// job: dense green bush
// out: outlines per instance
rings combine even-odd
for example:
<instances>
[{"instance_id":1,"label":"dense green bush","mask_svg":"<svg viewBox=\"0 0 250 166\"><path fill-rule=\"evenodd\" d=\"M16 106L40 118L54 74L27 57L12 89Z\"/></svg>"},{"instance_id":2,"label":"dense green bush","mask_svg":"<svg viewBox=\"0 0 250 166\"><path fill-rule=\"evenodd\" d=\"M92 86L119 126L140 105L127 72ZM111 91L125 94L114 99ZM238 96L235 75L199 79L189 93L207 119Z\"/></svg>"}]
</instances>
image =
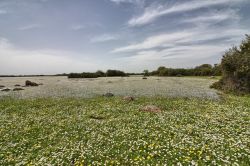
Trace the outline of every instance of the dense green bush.
<instances>
[{"instance_id":1,"label":"dense green bush","mask_svg":"<svg viewBox=\"0 0 250 166\"><path fill-rule=\"evenodd\" d=\"M105 77L106 75L106 73L102 72L104 71L98 70L96 73L97 77Z\"/></svg>"},{"instance_id":2,"label":"dense green bush","mask_svg":"<svg viewBox=\"0 0 250 166\"><path fill-rule=\"evenodd\" d=\"M98 77L96 73L90 73L86 72L88 73L70 73L68 76L68 78L97 78Z\"/></svg>"},{"instance_id":3,"label":"dense green bush","mask_svg":"<svg viewBox=\"0 0 250 166\"><path fill-rule=\"evenodd\" d=\"M199 66L198 66L194 68L187 69L181 68L167 68L163 66L159 67L156 71L152 71L151 74L151 75L164 76L216 76L221 75L221 69L220 65L215 64L214 66L213 66L209 64L204 64Z\"/></svg>"},{"instance_id":4,"label":"dense green bush","mask_svg":"<svg viewBox=\"0 0 250 166\"><path fill-rule=\"evenodd\" d=\"M222 74L221 64L215 64L212 70L213 71L213 75L216 76L221 76Z\"/></svg>"},{"instance_id":5,"label":"dense green bush","mask_svg":"<svg viewBox=\"0 0 250 166\"><path fill-rule=\"evenodd\" d=\"M145 76L149 76L150 75L148 70L146 68L143 72L144 77Z\"/></svg>"},{"instance_id":6,"label":"dense green bush","mask_svg":"<svg viewBox=\"0 0 250 166\"><path fill-rule=\"evenodd\" d=\"M209 76L213 75L213 69L212 65L208 64L202 64L204 65L197 66L194 70L194 75L199 76Z\"/></svg>"},{"instance_id":7,"label":"dense green bush","mask_svg":"<svg viewBox=\"0 0 250 166\"><path fill-rule=\"evenodd\" d=\"M78 73L72 73L68 74L68 78L92 78L103 77L108 76L106 77L121 76L127 76L127 74L125 72L117 70L107 70L107 71L105 74L103 71L99 70L97 72L93 73L88 72Z\"/></svg>"},{"instance_id":8,"label":"dense green bush","mask_svg":"<svg viewBox=\"0 0 250 166\"><path fill-rule=\"evenodd\" d=\"M241 45L238 47L234 47L228 50L224 55L222 59L221 65L222 71L222 77L220 81L216 83L211 87L215 88L218 88L227 91L241 93L250 93L250 36L246 34L246 39L242 41Z\"/></svg>"},{"instance_id":9,"label":"dense green bush","mask_svg":"<svg viewBox=\"0 0 250 166\"><path fill-rule=\"evenodd\" d=\"M126 76L126 73L122 71L118 70L108 70L107 69L106 76L110 77L119 76Z\"/></svg>"}]
</instances>

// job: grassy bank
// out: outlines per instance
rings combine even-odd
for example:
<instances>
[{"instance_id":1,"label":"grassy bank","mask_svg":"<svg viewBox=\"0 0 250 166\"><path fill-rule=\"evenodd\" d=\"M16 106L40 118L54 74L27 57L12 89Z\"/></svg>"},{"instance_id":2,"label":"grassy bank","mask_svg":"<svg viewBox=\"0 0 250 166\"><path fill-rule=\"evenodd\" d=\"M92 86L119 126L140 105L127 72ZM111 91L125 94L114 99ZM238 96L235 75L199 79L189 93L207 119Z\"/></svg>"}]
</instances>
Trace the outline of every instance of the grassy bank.
<instances>
[{"instance_id":1,"label":"grassy bank","mask_svg":"<svg viewBox=\"0 0 250 166\"><path fill-rule=\"evenodd\" d=\"M250 142L249 138L250 128L250 97L244 97L226 96L226 100L218 101L202 100L198 99L138 98L135 102L127 103L120 98L64 99L27 99L23 100L9 99L0 99L0 165L14 165L18 164L43 165L50 164L71 165L101 165L102 162L111 165L156 164L175 164L180 163L186 165L191 163L202 165L234 164L245 165L249 165L250 152L249 148ZM158 106L162 109L162 113L156 114L137 111L146 104L153 104Z\"/></svg>"}]
</instances>

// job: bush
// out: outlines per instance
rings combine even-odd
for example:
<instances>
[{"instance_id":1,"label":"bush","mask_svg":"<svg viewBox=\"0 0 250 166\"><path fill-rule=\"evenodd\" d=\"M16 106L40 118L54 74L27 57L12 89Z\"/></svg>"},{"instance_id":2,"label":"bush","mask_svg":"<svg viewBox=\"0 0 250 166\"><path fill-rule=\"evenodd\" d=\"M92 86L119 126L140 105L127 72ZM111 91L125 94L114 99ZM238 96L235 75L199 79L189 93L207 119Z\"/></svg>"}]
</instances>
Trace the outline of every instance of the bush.
<instances>
[{"instance_id":1,"label":"bush","mask_svg":"<svg viewBox=\"0 0 250 166\"><path fill-rule=\"evenodd\" d=\"M213 75L213 69L212 65L208 64L204 64L199 66L198 66L194 69L195 71L195 75L198 76L209 76Z\"/></svg>"},{"instance_id":2,"label":"bush","mask_svg":"<svg viewBox=\"0 0 250 166\"><path fill-rule=\"evenodd\" d=\"M96 72L97 77L105 77L106 75L103 71L99 70Z\"/></svg>"},{"instance_id":3,"label":"bush","mask_svg":"<svg viewBox=\"0 0 250 166\"><path fill-rule=\"evenodd\" d=\"M106 75L106 76L110 77L121 76L126 76L125 72L117 70L107 70Z\"/></svg>"},{"instance_id":4,"label":"bush","mask_svg":"<svg viewBox=\"0 0 250 166\"><path fill-rule=\"evenodd\" d=\"M68 78L93 78L102 77L109 76L107 77L120 76L127 76L127 74L125 72L117 70L108 70L105 74L103 71L99 70L97 72L93 73L88 72L78 73L72 73L68 74Z\"/></svg>"},{"instance_id":5,"label":"bush","mask_svg":"<svg viewBox=\"0 0 250 166\"><path fill-rule=\"evenodd\" d=\"M221 65L216 64L213 66L209 64L203 64L194 68L187 69L183 68L167 68L163 66L159 67L156 71L152 71L151 74L151 75L164 76L212 76L216 75L217 76L221 75Z\"/></svg>"},{"instance_id":6,"label":"bush","mask_svg":"<svg viewBox=\"0 0 250 166\"><path fill-rule=\"evenodd\" d=\"M96 73L70 73L68 76L68 78L97 78L98 77Z\"/></svg>"},{"instance_id":7,"label":"bush","mask_svg":"<svg viewBox=\"0 0 250 166\"><path fill-rule=\"evenodd\" d=\"M144 76L149 76L149 71L148 70L144 70L143 73Z\"/></svg>"},{"instance_id":8,"label":"bush","mask_svg":"<svg viewBox=\"0 0 250 166\"><path fill-rule=\"evenodd\" d=\"M246 34L246 39L242 41L242 42L239 48L235 47L232 48L227 51L224 55L222 59L221 65L222 71L222 76L221 80L213 85L212 87L218 88L223 90L227 92L248 93L250 93L250 36Z\"/></svg>"}]
</instances>

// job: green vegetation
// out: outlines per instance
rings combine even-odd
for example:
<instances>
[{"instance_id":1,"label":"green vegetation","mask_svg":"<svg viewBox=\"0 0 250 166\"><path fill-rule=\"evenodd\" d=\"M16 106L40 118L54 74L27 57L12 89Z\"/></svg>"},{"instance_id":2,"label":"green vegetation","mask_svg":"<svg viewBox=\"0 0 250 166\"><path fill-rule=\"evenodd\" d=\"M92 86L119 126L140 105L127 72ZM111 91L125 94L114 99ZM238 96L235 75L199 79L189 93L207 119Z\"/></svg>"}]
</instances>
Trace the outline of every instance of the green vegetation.
<instances>
[{"instance_id":1,"label":"green vegetation","mask_svg":"<svg viewBox=\"0 0 250 166\"><path fill-rule=\"evenodd\" d=\"M246 93L250 93L250 36L246 34L246 39L242 42L238 49L236 46L228 50L225 54L222 59L221 65L223 74L221 80L213 85L212 87L214 88L221 89L227 92Z\"/></svg>"},{"instance_id":2,"label":"green vegetation","mask_svg":"<svg viewBox=\"0 0 250 166\"><path fill-rule=\"evenodd\" d=\"M98 77L96 73L82 72L84 73L70 73L68 76L68 78L97 78Z\"/></svg>"},{"instance_id":3,"label":"green vegetation","mask_svg":"<svg viewBox=\"0 0 250 166\"><path fill-rule=\"evenodd\" d=\"M149 76L150 74L148 70L146 68L143 72L143 76L146 77L144 76Z\"/></svg>"},{"instance_id":4,"label":"green vegetation","mask_svg":"<svg viewBox=\"0 0 250 166\"><path fill-rule=\"evenodd\" d=\"M119 98L68 99L47 99L21 100L6 98L0 100L0 165L90 165L102 165L106 163L108 165L144 165L148 164L153 165L160 164L176 165L179 163L186 165L194 164L203 165L250 165L249 158L250 153L249 148L250 141L249 137L250 127L250 97L243 97L228 96L220 101L215 101L195 99L167 98L138 98L136 101L128 103ZM155 114L137 111L143 106L147 104L152 104L156 105L162 109L162 113Z\"/></svg>"},{"instance_id":5,"label":"green vegetation","mask_svg":"<svg viewBox=\"0 0 250 166\"><path fill-rule=\"evenodd\" d=\"M105 77L106 75L106 73L102 72L104 71L99 70L95 73L97 77Z\"/></svg>"},{"instance_id":6,"label":"green vegetation","mask_svg":"<svg viewBox=\"0 0 250 166\"><path fill-rule=\"evenodd\" d=\"M122 76L126 76L125 72L118 70L107 70L106 75L108 77Z\"/></svg>"},{"instance_id":7,"label":"green vegetation","mask_svg":"<svg viewBox=\"0 0 250 166\"><path fill-rule=\"evenodd\" d=\"M151 75L160 76L220 76L221 74L221 65L216 64L213 66L209 64L203 64L194 68L187 69L183 68L167 68L163 66L159 67L156 71L152 71L151 74Z\"/></svg>"},{"instance_id":8,"label":"green vegetation","mask_svg":"<svg viewBox=\"0 0 250 166\"><path fill-rule=\"evenodd\" d=\"M118 70L107 70L105 74L104 72L99 70L95 73L72 73L68 74L68 78L92 78L103 77L108 76L106 77L124 76L135 75L154 76L178 76L176 77L185 76L221 76L222 73L220 64L214 64L214 66L213 66L209 64L203 64L194 68L187 69L183 68L167 68L163 66L161 66L155 71L150 72L147 70L145 70L141 73L126 73L122 71Z\"/></svg>"},{"instance_id":9,"label":"green vegetation","mask_svg":"<svg viewBox=\"0 0 250 166\"><path fill-rule=\"evenodd\" d=\"M78 73L72 73L68 74L68 78L91 78L106 77L124 76L127 76L127 74L125 74L125 72L118 70L107 70L105 74L103 71L99 70L97 72L93 73L88 72Z\"/></svg>"}]
</instances>

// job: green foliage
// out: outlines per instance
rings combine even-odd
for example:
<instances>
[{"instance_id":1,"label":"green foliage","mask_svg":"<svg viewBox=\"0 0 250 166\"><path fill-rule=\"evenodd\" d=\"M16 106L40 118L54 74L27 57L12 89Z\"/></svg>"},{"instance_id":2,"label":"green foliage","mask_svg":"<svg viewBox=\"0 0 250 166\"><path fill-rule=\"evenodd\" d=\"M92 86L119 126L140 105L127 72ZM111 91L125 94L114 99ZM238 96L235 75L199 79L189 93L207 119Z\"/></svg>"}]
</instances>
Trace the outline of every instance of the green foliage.
<instances>
[{"instance_id":1,"label":"green foliage","mask_svg":"<svg viewBox=\"0 0 250 166\"><path fill-rule=\"evenodd\" d=\"M82 73L70 73L68 76L68 78L97 78L98 77L96 73L93 73L86 72Z\"/></svg>"},{"instance_id":2,"label":"green foliage","mask_svg":"<svg viewBox=\"0 0 250 166\"><path fill-rule=\"evenodd\" d=\"M222 77L215 87L217 87L225 91L229 92L246 93L250 93L250 36L246 34L246 39L242 41L242 42L238 49L238 47L234 47L228 50L224 55L222 59L221 65L222 71Z\"/></svg>"},{"instance_id":3,"label":"green foliage","mask_svg":"<svg viewBox=\"0 0 250 166\"><path fill-rule=\"evenodd\" d=\"M221 74L221 70L220 65L215 64L214 66L213 66L209 64L205 64L198 66L194 68L187 69L181 68L167 68L163 66L159 67L156 71L151 72L151 75L164 76L212 76L216 75L217 76Z\"/></svg>"},{"instance_id":4,"label":"green foliage","mask_svg":"<svg viewBox=\"0 0 250 166\"><path fill-rule=\"evenodd\" d=\"M221 76L222 74L221 64L215 64L213 68L213 75L216 76Z\"/></svg>"},{"instance_id":5,"label":"green foliage","mask_svg":"<svg viewBox=\"0 0 250 166\"><path fill-rule=\"evenodd\" d=\"M204 65L197 66L194 70L194 74L197 76L209 76L213 75L213 69L212 65L208 64L202 64Z\"/></svg>"},{"instance_id":6,"label":"green foliage","mask_svg":"<svg viewBox=\"0 0 250 166\"><path fill-rule=\"evenodd\" d=\"M249 140L250 101L248 97L237 97L233 96L224 101L216 101L195 99L151 98L137 98L135 101L128 104L120 98L66 99L68 98L56 99L43 99L21 100L10 99L0 100L0 165L77 165L165 165L249 165L249 150L250 138ZM161 108L162 112L158 114L147 113L139 111L140 108L149 104L154 104Z\"/></svg>"},{"instance_id":7,"label":"green foliage","mask_svg":"<svg viewBox=\"0 0 250 166\"><path fill-rule=\"evenodd\" d=\"M105 77L106 75L106 73L102 72L104 71L98 70L96 73L97 77Z\"/></svg>"},{"instance_id":8,"label":"green foliage","mask_svg":"<svg viewBox=\"0 0 250 166\"><path fill-rule=\"evenodd\" d=\"M121 76L126 76L125 72L118 70L107 70L106 75L106 76L110 77Z\"/></svg>"},{"instance_id":9,"label":"green foliage","mask_svg":"<svg viewBox=\"0 0 250 166\"><path fill-rule=\"evenodd\" d=\"M149 71L148 70L144 70L143 73L144 76L149 76Z\"/></svg>"},{"instance_id":10,"label":"green foliage","mask_svg":"<svg viewBox=\"0 0 250 166\"><path fill-rule=\"evenodd\" d=\"M88 72L78 73L72 73L68 74L68 78L93 78L102 77L109 76L107 77L120 76L126 76L126 73L122 72L124 71L114 70L107 70L107 71L105 74L103 71L99 70L97 72L93 73Z\"/></svg>"}]
</instances>

